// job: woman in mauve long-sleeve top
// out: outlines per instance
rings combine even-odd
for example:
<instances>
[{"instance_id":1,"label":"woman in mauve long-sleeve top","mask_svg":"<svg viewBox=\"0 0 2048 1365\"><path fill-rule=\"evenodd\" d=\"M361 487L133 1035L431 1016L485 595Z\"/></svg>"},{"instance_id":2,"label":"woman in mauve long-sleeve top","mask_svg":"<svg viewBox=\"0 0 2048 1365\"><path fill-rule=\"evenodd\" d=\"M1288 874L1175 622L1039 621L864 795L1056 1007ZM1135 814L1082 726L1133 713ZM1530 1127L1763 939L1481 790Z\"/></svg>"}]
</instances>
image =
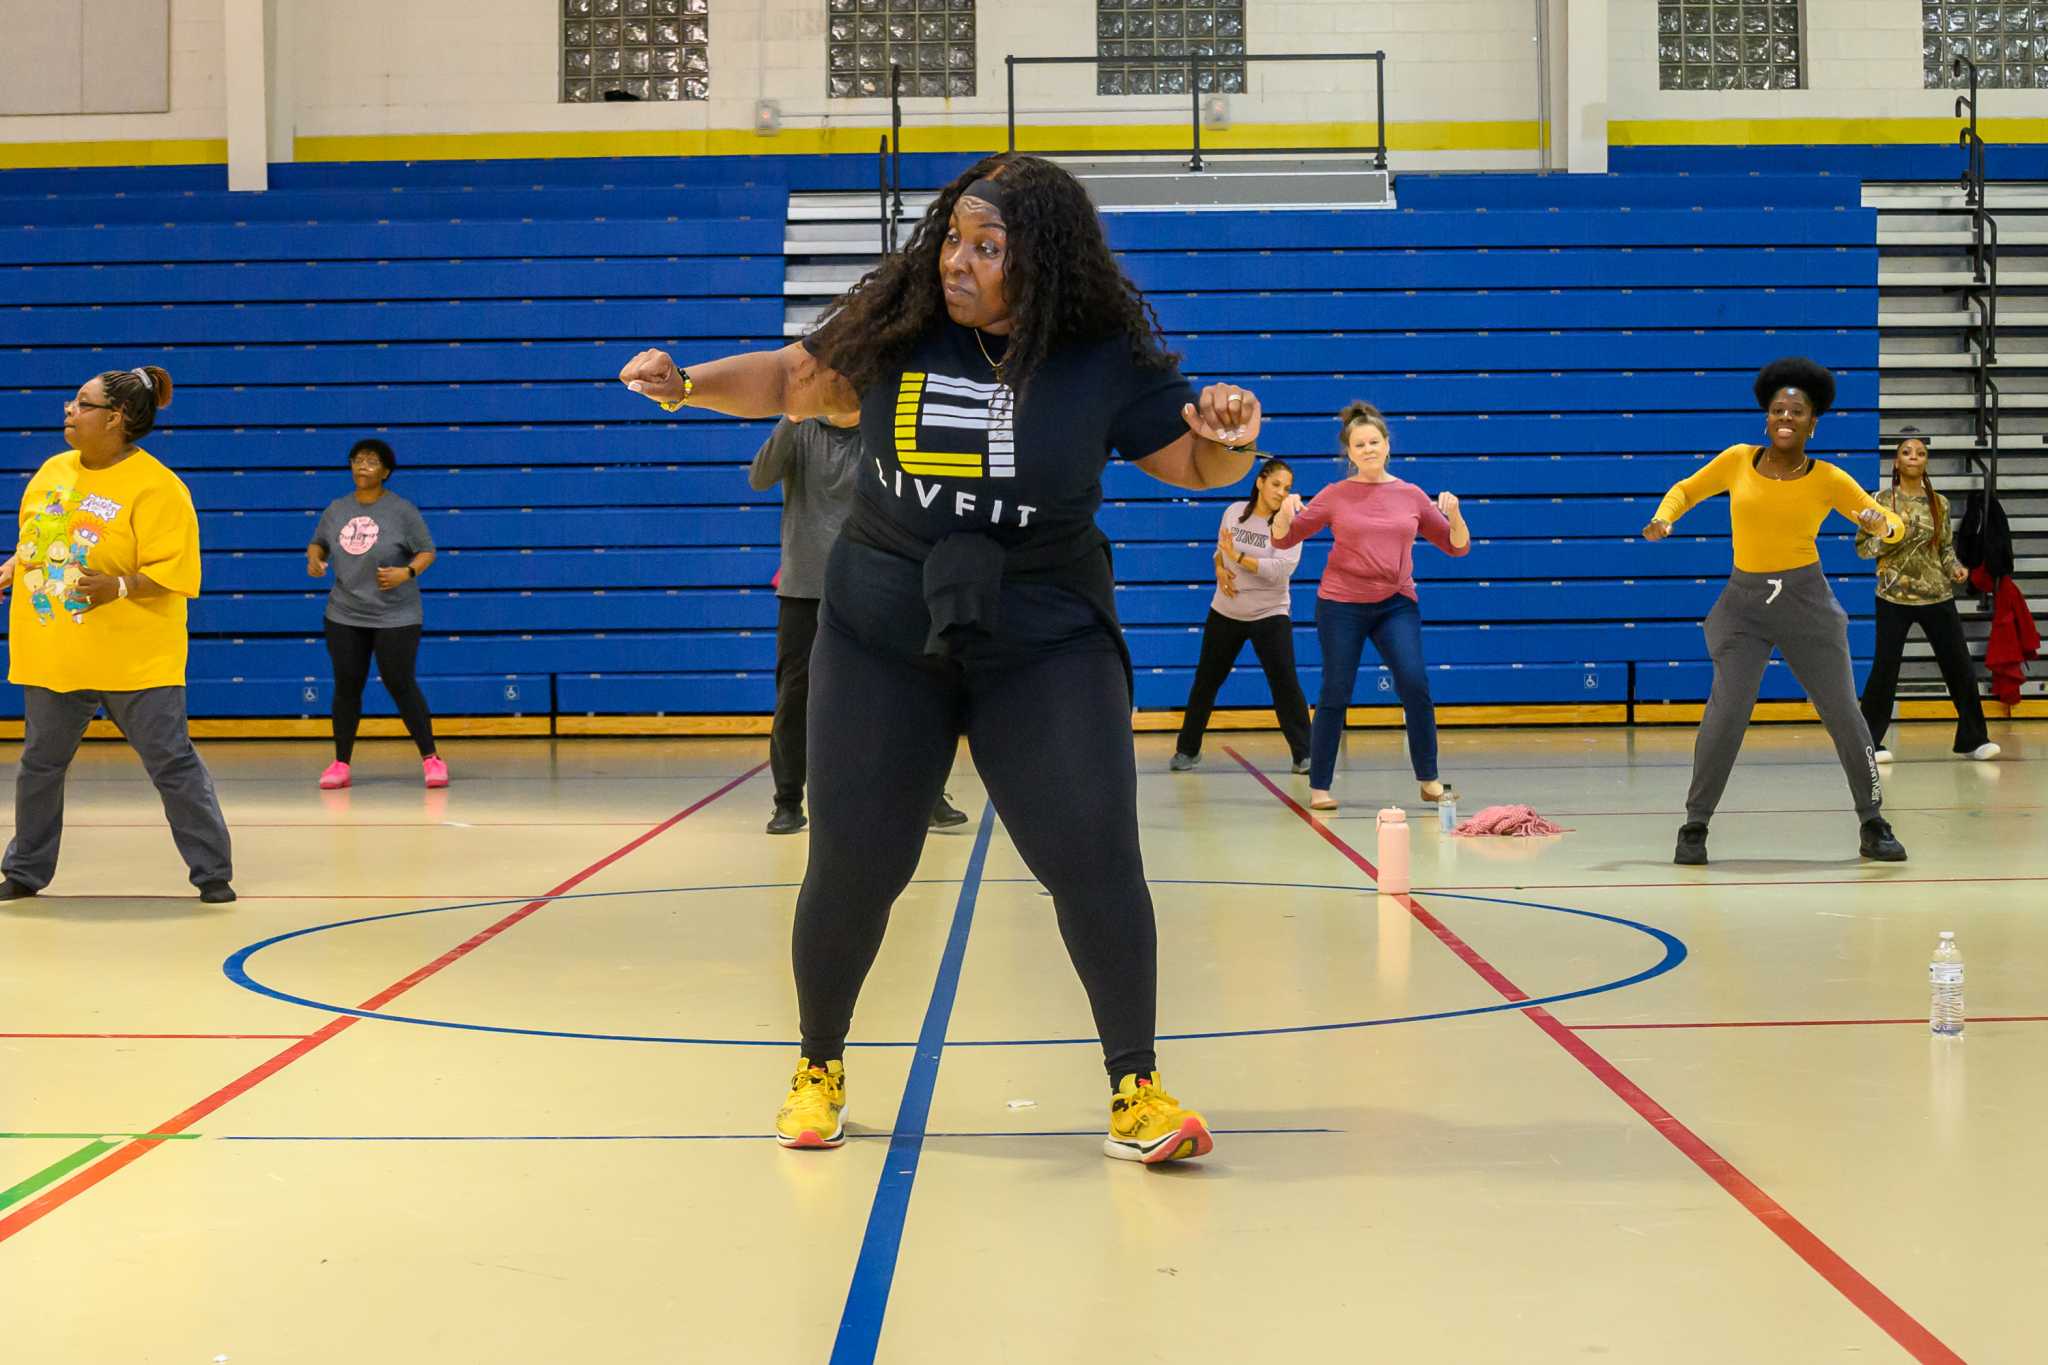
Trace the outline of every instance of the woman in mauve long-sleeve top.
<instances>
[{"instance_id":1,"label":"woman in mauve long-sleeve top","mask_svg":"<svg viewBox=\"0 0 2048 1365\"><path fill-rule=\"evenodd\" d=\"M1411 762L1425 802L1436 803L1447 791L1438 774L1436 721L1421 650L1421 618L1412 569L1412 545L1420 537L1455 557L1469 552L1470 536L1455 496L1446 491L1433 500L1419 488L1387 473L1391 445L1385 419L1371 404L1353 403L1340 414L1340 445L1353 467L1351 477L1325 487L1307 505L1291 494L1273 520L1274 548L1285 551L1330 526L1336 543L1318 588L1317 624L1324 671L1311 736L1310 788L1312 809L1336 809L1331 791L1337 754L1364 644L1369 638L1392 675L1404 712Z\"/></svg>"},{"instance_id":2,"label":"woman in mauve long-sleeve top","mask_svg":"<svg viewBox=\"0 0 2048 1365\"><path fill-rule=\"evenodd\" d=\"M1907 855L1881 814L1882 790L1871 738L1858 704L1846 632L1847 618L1821 570L1815 534L1832 509L1891 544L1905 534L1902 519L1883 508L1844 470L1806 455L1806 447L1835 396L1834 375L1811 360L1792 357L1765 366L1753 385L1758 404L1766 413L1767 445L1735 444L1667 493L1643 535L1661 542L1684 512L1720 492L1729 495L1735 571L1703 626L1715 673L1696 742L1691 785L1673 860L1680 865L1704 865L1708 827L1740 749L1772 650L1778 649L1806 692L1834 743L1861 823L1859 846L1863 858L1901 862Z\"/></svg>"}]
</instances>

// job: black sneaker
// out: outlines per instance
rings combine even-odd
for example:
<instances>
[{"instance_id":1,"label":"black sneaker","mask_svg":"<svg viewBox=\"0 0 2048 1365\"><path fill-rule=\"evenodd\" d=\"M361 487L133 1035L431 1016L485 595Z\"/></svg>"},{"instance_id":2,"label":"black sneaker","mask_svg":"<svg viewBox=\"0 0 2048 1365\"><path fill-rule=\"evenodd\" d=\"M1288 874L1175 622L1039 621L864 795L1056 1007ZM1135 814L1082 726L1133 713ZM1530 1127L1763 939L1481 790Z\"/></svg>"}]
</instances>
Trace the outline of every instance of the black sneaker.
<instances>
[{"instance_id":1,"label":"black sneaker","mask_svg":"<svg viewBox=\"0 0 2048 1365\"><path fill-rule=\"evenodd\" d=\"M30 887L9 878L0 883L0 900L9 900L33 897L39 894L39 889Z\"/></svg>"},{"instance_id":2,"label":"black sneaker","mask_svg":"<svg viewBox=\"0 0 2048 1365\"><path fill-rule=\"evenodd\" d=\"M212 904L236 902L237 896L228 881L222 880L207 882L200 887L199 898L202 902Z\"/></svg>"},{"instance_id":3,"label":"black sneaker","mask_svg":"<svg viewBox=\"0 0 2048 1365\"><path fill-rule=\"evenodd\" d=\"M1311 768L1311 760L1308 756L1292 760L1292 772L1297 775L1305 775L1309 773Z\"/></svg>"},{"instance_id":4,"label":"black sneaker","mask_svg":"<svg viewBox=\"0 0 2048 1365\"><path fill-rule=\"evenodd\" d=\"M773 835L788 835L798 833L806 827L807 821L801 810L795 807L777 806L771 818L765 826L766 833Z\"/></svg>"},{"instance_id":5,"label":"black sneaker","mask_svg":"<svg viewBox=\"0 0 2048 1365\"><path fill-rule=\"evenodd\" d=\"M950 805L949 794L942 792L933 809L930 819L930 827L936 829L952 828L968 823L969 815Z\"/></svg>"},{"instance_id":6,"label":"black sneaker","mask_svg":"<svg viewBox=\"0 0 2048 1365\"><path fill-rule=\"evenodd\" d=\"M1688 822L1682 825L1678 833L1674 861L1677 865L1698 866L1708 864L1706 847L1708 828L1706 824L1698 822Z\"/></svg>"},{"instance_id":7,"label":"black sneaker","mask_svg":"<svg viewBox=\"0 0 2048 1365\"><path fill-rule=\"evenodd\" d=\"M1907 860L1907 853L1895 836L1889 824L1881 817L1872 817L1863 822L1860 828L1859 851L1863 858L1879 861L1898 862Z\"/></svg>"}]
</instances>

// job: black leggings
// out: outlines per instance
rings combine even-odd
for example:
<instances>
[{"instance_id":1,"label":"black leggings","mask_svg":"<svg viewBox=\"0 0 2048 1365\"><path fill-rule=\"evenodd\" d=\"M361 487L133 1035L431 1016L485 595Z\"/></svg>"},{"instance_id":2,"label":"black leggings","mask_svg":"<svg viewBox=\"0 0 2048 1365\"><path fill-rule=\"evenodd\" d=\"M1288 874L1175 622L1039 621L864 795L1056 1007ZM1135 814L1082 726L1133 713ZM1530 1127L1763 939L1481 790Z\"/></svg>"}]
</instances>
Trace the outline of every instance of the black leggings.
<instances>
[{"instance_id":1,"label":"black leggings","mask_svg":"<svg viewBox=\"0 0 2048 1365\"><path fill-rule=\"evenodd\" d=\"M1952 749L1959 754L1970 753L1987 741L1988 734L1973 661L1954 600L1919 606L1896 604L1880 597L1876 602L1876 639L1871 668L1860 703L1873 743L1880 746L1891 722L1904 646L1911 626L1918 624L1931 645L1958 718Z\"/></svg>"},{"instance_id":2,"label":"black leggings","mask_svg":"<svg viewBox=\"0 0 2048 1365\"><path fill-rule=\"evenodd\" d=\"M796 908L793 955L805 1055L815 1062L841 1058L859 990L878 952L893 903L915 874L930 818L963 733L993 803L1029 870L1050 892L1062 937L1088 996L1110 1077L1155 1071L1156 937L1139 845L1129 687L1121 656L1105 632L1097 649L1013 658L1001 667L970 667L870 645L835 620L835 589L829 587L810 667L810 861Z\"/></svg>"},{"instance_id":3,"label":"black leggings","mask_svg":"<svg viewBox=\"0 0 2048 1365\"><path fill-rule=\"evenodd\" d=\"M332 721L337 761L350 763L361 716L363 694L374 654L380 678L399 709L408 732L423 758L436 752L430 712L413 673L423 628L417 624L398 627L372 628L347 625L329 619L325 621L326 642L334 674Z\"/></svg>"},{"instance_id":4,"label":"black leggings","mask_svg":"<svg viewBox=\"0 0 2048 1365\"><path fill-rule=\"evenodd\" d=\"M1177 743L1178 753L1199 756L1203 737L1220 688L1230 675L1246 641L1250 641L1267 678L1279 724L1294 760L1299 762L1310 755L1311 715L1296 672L1291 619L1283 615L1245 622L1211 609L1205 622L1200 654Z\"/></svg>"}]
</instances>

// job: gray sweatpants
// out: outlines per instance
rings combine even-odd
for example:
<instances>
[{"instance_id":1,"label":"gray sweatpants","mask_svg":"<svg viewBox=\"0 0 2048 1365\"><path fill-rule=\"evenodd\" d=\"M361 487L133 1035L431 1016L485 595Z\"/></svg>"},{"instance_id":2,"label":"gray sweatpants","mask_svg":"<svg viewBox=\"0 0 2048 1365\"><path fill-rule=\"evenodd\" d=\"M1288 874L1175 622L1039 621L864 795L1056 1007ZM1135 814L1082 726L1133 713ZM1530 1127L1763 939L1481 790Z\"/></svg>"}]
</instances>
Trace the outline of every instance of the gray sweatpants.
<instances>
[{"instance_id":1,"label":"gray sweatpants","mask_svg":"<svg viewBox=\"0 0 2048 1365\"><path fill-rule=\"evenodd\" d=\"M195 886L232 879L230 839L210 775L190 740L184 686L168 686L132 691L57 691L31 686L25 688L25 732L16 788L16 833L0 860L0 873L22 885L39 891L55 877L62 832L66 775L89 722L101 705L139 756L159 793L174 838Z\"/></svg>"},{"instance_id":2,"label":"gray sweatpants","mask_svg":"<svg viewBox=\"0 0 2048 1365\"><path fill-rule=\"evenodd\" d=\"M1846 634L1847 616L1833 594L1818 563L1772 575L1735 572L1705 622L1705 634L1714 669L1712 687L1696 741L1692 780L1686 803L1688 821L1706 824L1717 808L1748 727L1768 660L1775 645L1807 694L1834 743L1860 820L1879 813L1883 794L1871 739L1860 709Z\"/></svg>"}]
</instances>

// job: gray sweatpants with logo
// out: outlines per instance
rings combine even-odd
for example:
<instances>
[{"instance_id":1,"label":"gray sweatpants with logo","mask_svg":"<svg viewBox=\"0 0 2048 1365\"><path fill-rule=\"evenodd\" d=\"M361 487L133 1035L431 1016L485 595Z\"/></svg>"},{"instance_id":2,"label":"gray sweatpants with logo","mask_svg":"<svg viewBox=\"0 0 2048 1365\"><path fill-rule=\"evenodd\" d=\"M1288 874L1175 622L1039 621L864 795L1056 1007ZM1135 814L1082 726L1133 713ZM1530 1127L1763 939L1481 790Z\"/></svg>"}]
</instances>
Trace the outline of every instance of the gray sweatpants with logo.
<instances>
[{"instance_id":1,"label":"gray sweatpants with logo","mask_svg":"<svg viewBox=\"0 0 2048 1365\"><path fill-rule=\"evenodd\" d=\"M1777 649L1803 687L1835 745L1860 820L1879 814L1882 792L1870 734L1860 710L1846 634L1847 618L1818 563L1772 575L1735 572L1703 625L1714 668L1713 683L1696 741L1692 780L1686 803L1688 821L1707 824L1718 806L1746 732L1772 650Z\"/></svg>"},{"instance_id":2,"label":"gray sweatpants with logo","mask_svg":"<svg viewBox=\"0 0 2048 1365\"><path fill-rule=\"evenodd\" d=\"M55 875L62 832L67 771L91 719L102 706L140 757L160 796L177 848L187 863L193 885L232 880L231 842L211 777L190 739L184 686L167 686L131 691L56 691L29 685L25 693L25 733L16 786L16 833L0 861L0 873L20 884L40 891Z\"/></svg>"}]
</instances>

